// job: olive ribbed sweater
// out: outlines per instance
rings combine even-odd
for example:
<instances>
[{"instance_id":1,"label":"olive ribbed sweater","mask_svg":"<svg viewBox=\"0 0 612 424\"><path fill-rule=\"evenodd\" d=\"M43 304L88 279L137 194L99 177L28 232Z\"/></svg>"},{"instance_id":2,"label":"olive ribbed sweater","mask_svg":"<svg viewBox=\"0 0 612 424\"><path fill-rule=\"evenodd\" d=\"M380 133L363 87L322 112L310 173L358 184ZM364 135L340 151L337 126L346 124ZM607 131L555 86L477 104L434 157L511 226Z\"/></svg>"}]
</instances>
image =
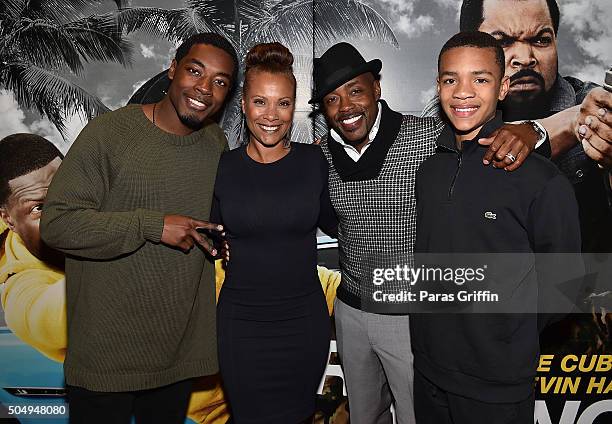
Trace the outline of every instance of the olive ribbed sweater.
<instances>
[{"instance_id":1,"label":"olive ribbed sweater","mask_svg":"<svg viewBox=\"0 0 612 424\"><path fill-rule=\"evenodd\" d=\"M187 136L177 136L161 131L146 118L140 105L132 105L96 118L85 127L67 154L49 189L41 222L41 236L48 245L66 253L66 275L68 334L68 348L64 367L67 384L98 391L131 391L164 386L187 378L217 373L214 274L214 266L197 247L187 254L160 244L164 214L179 214L208 221L219 157L228 144L219 126L211 122L202 129Z\"/></svg>"}]
</instances>

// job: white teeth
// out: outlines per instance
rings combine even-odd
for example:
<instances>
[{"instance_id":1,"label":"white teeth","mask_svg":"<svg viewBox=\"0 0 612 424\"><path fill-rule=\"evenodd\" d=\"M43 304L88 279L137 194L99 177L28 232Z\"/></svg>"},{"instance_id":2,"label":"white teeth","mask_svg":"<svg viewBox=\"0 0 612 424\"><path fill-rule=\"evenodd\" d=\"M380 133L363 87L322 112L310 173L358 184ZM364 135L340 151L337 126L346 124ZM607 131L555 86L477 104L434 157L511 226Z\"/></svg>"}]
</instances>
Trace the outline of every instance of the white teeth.
<instances>
[{"instance_id":1,"label":"white teeth","mask_svg":"<svg viewBox=\"0 0 612 424\"><path fill-rule=\"evenodd\" d=\"M192 98L188 98L189 102L193 105L197 107L205 107L206 105L206 104L196 100Z\"/></svg>"},{"instance_id":2,"label":"white teeth","mask_svg":"<svg viewBox=\"0 0 612 424\"><path fill-rule=\"evenodd\" d=\"M461 112L471 112L476 110L478 108L474 107L470 107L472 108L455 108L456 111Z\"/></svg>"},{"instance_id":3,"label":"white teeth","mask_svg":"<svg viewBox=\"0 0 612 424\"><path fill-rule=\"evenodd\" d=\"M351 124L355 122L361 118L363 116L361 115L357 115L357 116L340 121L344 124Z\"/></svg>"},{"instance_id":4,"label":"white teeth","mask_svg":"<svg viewBox=\"0 0 612 424\"><path fill-rule=\"evenodd\" d=\"M274 132L280 128L279 126L270 126L260 125L260 127L266 131Z\"/></svg>"}]
</instances>

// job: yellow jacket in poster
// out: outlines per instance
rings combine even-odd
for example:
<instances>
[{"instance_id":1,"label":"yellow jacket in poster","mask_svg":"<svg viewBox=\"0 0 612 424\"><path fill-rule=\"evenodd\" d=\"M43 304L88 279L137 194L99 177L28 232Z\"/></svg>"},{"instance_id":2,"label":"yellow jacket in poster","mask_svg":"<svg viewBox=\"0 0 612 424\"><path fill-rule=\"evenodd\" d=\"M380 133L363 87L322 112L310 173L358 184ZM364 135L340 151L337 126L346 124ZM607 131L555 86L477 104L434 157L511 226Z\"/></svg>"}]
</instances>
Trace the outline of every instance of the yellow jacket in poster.
<instances>
[{"instance_id":1,"label":"yellow jacket in poster","mask_svg":"<svg viewBox=\"0 0 612 424\"><path fill-rule=\"evenodd\" d=\"M6 234L3 251L0 257L0 266L1 302L7 325L16 336L48 357L60 363L64 360L67 342L65 292L65 278L62 271L51 267L37 258L28 251L19 236L9 229Z\"/></svg>"},{"instance_id":2,"label":"yellow jacket in poster","mask_svg":"<svg viewBox=\"0 0 612 424\"><path fill-rule=\"evenodd\" d=\"M67 345L66 326L65 279L62 271L51 267L38 259L28 251L18 235L7 229L2 233L5 237L4 248L0 253L0 267L1 301L7 325L17 337L46 356L58 362L63 362ZM223 424L227 422L229 414L219 374L198 379L195 384L188 410L189 418L200 424ZM322 267L317 267L320 280L330 315L333 310L333 303L340 280L340 274ZM224 279L224 272L220 261L216 261L216 293L218 298Z\"/></svg>"}]
</instances>

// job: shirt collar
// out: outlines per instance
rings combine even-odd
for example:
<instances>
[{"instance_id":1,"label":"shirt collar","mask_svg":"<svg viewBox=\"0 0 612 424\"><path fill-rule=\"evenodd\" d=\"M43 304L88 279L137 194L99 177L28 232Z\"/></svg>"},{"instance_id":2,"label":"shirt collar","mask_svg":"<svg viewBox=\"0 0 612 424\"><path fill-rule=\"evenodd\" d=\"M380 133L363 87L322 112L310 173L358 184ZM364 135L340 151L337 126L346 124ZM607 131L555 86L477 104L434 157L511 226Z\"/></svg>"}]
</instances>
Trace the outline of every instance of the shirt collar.
<instances>
[{"instance_id":1,"label":"shirt collar","mask_svg":"<svg viewBox=\"0 0 612 424\"><path fill-rule=\"evenodd\" d=\"M378 108L377 116L373 125L368 135L368 141L364 147L370 144L375 138L379 130L382 112L382 108L380 104L381 103L377 103L377 110ZM332 128L330 130L330 134L332 138L345 148L348 147L354 148L353 146L345 142L339 134Z\"/></svg>"},{"instance_id":2,"label":"shirt collar","mask_svg":"<svg viewBox=\"0 0 612 424\"><path fill-rule=\"evenodd\" d=\"M334 167L343 181L363 181L373 179L378 177L386 160L389 151L396 141L401 130L404 120L403 115L390 109L384 100L379 101L379 108L382 109L379 129L374 142L371 143L367 149L362 149L360 157L356 162L349 154L349 148L345 148L332 137L328 133L324 142L328 146ZM418 135L414 134L415 140Z\"/></svg>"}]
</instances>

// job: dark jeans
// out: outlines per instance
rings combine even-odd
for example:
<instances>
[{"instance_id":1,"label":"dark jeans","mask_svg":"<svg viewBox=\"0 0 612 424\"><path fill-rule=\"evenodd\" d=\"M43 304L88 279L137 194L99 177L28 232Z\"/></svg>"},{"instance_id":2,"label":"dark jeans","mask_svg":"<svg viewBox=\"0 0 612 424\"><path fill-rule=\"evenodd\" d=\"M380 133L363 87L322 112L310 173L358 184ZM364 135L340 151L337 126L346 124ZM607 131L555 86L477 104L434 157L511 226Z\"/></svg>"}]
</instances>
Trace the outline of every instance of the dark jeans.
<instances>
[{"instance_id":1,"label":"dark jeans","mask_svg":"<svg viewBox=\"0 0 612 424\"><path fill-rule=\"evenodd\" d=\"M74 386L67 386L67 394L69 405L71 424L130 424L133 416L137 424L183 424L185 419L192 388L192 380L188 379L171 385L153 389L129 392L97 392Z\"/></svg>"},{"instance_id":2,"label":"dark jeans","mask_svg":"<svg viewBox=\"0 0 612 424\"><path fill-rule=\"evenodd\" d=\"M416 423L421 424L533 424L534 418L535 398L533 393L527 400L514 403L489 403L467 398L445 391L431 382L417 370L415 370L414 390Z\"/></svg>"}]
</instances>

